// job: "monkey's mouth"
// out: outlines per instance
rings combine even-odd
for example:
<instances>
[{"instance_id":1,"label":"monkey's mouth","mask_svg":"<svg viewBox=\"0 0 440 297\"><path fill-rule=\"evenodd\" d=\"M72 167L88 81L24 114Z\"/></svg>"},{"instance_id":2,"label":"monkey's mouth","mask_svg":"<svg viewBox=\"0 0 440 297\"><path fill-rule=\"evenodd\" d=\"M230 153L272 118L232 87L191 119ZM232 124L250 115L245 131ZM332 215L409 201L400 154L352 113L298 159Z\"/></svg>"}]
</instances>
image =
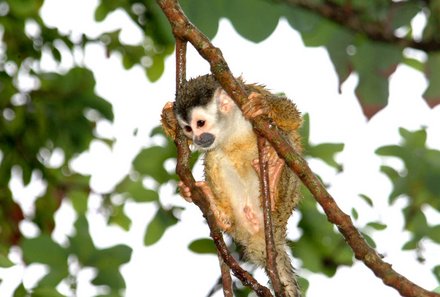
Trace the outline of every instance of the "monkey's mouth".
<instances>
[{"instance_id":1,"label":"monkey's mouth","mask_svg":"<svg viewBox=\"0 0 440 297\"><path fill-rule=\"evenodd\" d=\"M195 138L194 143L202 150L209 150L210 146L211 147L215 140L215 136L213 134L209 133L202 133L200 136Z\"/></svg>"}]
</instances>

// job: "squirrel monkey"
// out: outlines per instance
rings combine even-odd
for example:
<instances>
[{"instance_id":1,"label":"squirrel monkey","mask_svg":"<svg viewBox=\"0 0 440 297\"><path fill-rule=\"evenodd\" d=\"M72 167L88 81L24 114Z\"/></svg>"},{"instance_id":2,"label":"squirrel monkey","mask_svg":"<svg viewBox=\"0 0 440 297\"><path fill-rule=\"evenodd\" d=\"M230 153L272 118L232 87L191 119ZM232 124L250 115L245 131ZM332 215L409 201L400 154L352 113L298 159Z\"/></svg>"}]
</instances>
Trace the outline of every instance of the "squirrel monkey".
<instances>
[{"instance_id":1,"label":"squirrel monkey","mask_svg":"<svg viewBox=\"0 0 440 297\"><path fill-rule=\"evenodd\" d=\"M221 229L228 234L237 242L244 247L245 258L256 265L265 267L266 255L262 201L260 187L257 137L248 119L263 113L269 114L284 136L296 150L301 151L300 137L298 132L302 119L294 104L287 98L272 94L262 86L242 83L249 96L249 103L243 106L243 113L215 79L213 75L204 75L183 83L178 93L179 97L173 106L177 121L196 149L204 152L204 169L206 181L196 183L203 191L210 201L211 208ZM268 162L270 195L275 248L277 253L276 262L281 282L288 297L298 297L300 294L294 271L286 249L286 227L288 220L300 198L299 189L299 180L271 146L267 145L264 150L265 157ZM187 201L191 201L190 189L181 182L179 184L180 192Z\"/></svg>"}]
</instances>

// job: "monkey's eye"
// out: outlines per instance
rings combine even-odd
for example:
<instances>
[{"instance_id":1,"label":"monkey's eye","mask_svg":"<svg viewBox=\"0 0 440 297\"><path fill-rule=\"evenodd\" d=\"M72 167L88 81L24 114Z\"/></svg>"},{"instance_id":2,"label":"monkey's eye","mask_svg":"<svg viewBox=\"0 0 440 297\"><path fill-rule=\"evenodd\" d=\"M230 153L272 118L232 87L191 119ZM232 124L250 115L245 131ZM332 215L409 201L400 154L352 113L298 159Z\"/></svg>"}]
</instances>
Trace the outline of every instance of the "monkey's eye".
<instances>
[{"instance_id":1,"label":"monkey's eye","mask_svg":"<svg viewBox=\"0 0 440 297\"><path fill-rule=\"evenodd\" d=\"M184 130L189 133L192 132L192 128L188 125L184 127Z\"/></svg>"},{"instance_id":2,"label":"monkey's eye","mask_svg":"<svg viewBox=\"0 0 440 297\"><path fill-rule=\"evenodd\" d=\"M197 127L201 128L202 127L205 125L205 121L203 120L198 120L197 123Z\"/></svg>"}]
</instances>

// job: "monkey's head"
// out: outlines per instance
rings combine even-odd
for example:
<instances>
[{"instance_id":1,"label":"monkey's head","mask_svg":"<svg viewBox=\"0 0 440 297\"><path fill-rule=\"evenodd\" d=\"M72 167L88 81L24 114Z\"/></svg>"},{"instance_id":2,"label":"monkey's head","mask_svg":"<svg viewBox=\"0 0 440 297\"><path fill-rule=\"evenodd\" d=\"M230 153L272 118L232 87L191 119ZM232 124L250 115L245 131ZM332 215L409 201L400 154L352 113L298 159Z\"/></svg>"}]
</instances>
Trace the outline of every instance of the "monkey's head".
<instances>
[{"instance_id":1,"label":"monkey's head","mask_svg":"<svg viewBox=\"0 0 440 297\"><path fill-rule=\"evenodd\" d=\"M239 110L234 102L222 88L212 75L205 75L190 80L182 84L174 105L174 109L178 122L185 134L193 143L198 150L205 151L213 149L222 144L226 135L230 135L231 123L234 123L230 119L235 116ZM240 117L242 112L238 112Z\"/></svg>"}]
</instances>

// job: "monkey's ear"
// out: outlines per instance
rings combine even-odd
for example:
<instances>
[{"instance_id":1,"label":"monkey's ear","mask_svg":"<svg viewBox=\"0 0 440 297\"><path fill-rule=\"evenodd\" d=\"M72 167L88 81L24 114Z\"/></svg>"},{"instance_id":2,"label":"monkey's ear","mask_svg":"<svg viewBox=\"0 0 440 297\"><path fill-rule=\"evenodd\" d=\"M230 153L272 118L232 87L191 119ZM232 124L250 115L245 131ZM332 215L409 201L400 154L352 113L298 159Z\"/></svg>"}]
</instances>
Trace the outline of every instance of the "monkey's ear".
<instances>
[{"instance_id":1,"label":"monkey's ear","mask_svg":"<svg viewBox=\"0 0 440 297\"><path fill-rule=\"evenodd\" d=\"M231 97L227 94L227 92L220 88L219 88L215 91L214 95L214 99L215 99L219 110L224 113L228 113L233 107L235 103L234 102Z\"/></svg>"}]
</instances>

